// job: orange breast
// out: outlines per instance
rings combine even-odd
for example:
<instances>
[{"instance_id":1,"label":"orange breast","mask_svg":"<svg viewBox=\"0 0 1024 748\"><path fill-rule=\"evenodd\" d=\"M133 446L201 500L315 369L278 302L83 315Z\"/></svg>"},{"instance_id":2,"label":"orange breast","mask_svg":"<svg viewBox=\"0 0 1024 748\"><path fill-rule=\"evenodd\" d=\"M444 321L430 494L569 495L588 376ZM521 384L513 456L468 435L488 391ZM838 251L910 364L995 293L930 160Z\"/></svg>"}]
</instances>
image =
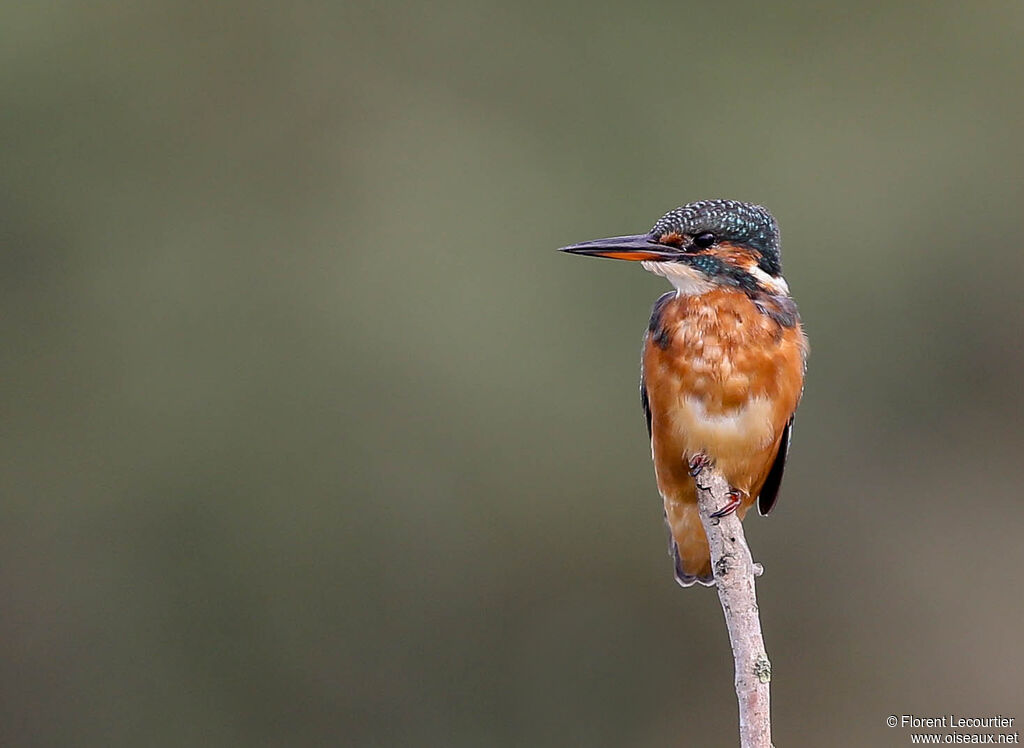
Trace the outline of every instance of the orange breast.
<instances>
[{"instance_id":1,"label":"orange breast","mask_svg":"<svg viewBox=\"0 0 1024 748\"><path fill-rule=\"evenodd\" d=\"M659 489L664 499L668 520L683 556L689 551L703 562L707 544L695 510L695 485L688 473L688 459L699 451L708 455L733 487L748 494L740 511L741 518L759 493L778 450L783 430L795 410L802 390L806 342L799 322L788 328L760 310L744 292L730 289L716 289L698 296L677 296L663 306L656 327L645 339L643 358L644 379L651 413L652 452Z\"/></svg>"}]
</instances>

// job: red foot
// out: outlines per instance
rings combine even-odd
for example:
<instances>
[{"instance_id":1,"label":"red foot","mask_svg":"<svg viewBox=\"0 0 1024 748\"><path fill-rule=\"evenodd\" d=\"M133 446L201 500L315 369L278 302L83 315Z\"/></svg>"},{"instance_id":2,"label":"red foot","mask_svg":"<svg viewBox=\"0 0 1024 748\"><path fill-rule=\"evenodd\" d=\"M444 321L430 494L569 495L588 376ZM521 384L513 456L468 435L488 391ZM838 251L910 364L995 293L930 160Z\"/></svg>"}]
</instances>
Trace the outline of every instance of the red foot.
<instances>
[{"instance_id":1,"label":"red foot","mask_svg":"<svg viewBox=\"0 0 1024 748\"><path fill-rule=\"evenodd\" d=\"M696 477L706 468L712 465L713 461L703 452L698 452L692 456L688 462L689 470L689 475L692 477Z\"/></svg>"},{"instance_id":2,"label":"red foot","mask_svg":"<svg viewBox=\"0 0 1024 748\"><path fill-rule=\"evenodd\" d=\"M727 495L728 501L724 507L710 514L710 518L719 518L724 517L733 513L739 508L742 503L744 492L732 488Z\"/></svg>"}]
</instances>

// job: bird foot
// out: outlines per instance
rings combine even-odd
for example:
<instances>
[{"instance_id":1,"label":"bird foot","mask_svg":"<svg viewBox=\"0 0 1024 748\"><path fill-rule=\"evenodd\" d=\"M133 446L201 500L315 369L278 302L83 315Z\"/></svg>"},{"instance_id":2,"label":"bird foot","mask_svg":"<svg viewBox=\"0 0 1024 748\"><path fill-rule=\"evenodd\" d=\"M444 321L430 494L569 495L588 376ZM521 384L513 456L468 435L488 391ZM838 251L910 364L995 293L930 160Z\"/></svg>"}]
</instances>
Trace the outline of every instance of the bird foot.
<instances>
[{"instance_id":1,"label":"bird foot","mask_svg":"<svg viewBox=\"0 0 1024 748\"><path fill-rule=\"evenodd\" d=\"M688 462L689 474L692 477L697 477L705 468L710 467L714 461L703 452L698 452L691 457Z\"/></svg>"},{"instance_id":2,"label":"bird foot","mask_svg":"<svg viewBox=\"0 0 1024 748\"><path fill-rule=\"evenodd\" d=\"M734 513L740 507L742 503L745 492L735 489L731 489L726 495L728 500L725 506L709 515L710 518L721 518Z\"/></svg>"}]
</instances>

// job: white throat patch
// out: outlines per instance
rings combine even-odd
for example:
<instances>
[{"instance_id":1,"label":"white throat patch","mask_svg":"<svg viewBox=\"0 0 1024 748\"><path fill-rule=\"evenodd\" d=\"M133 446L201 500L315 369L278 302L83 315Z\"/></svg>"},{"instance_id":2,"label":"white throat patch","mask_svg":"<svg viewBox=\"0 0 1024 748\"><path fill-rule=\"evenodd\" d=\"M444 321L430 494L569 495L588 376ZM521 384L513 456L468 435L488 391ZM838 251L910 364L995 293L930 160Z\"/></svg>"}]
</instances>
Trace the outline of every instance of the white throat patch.
<instances>
[{"instance_id":1,"label":"white throat patch","mask_svg":"<svg viewBox=\"0 0 1024 748\"><path fill-rule=\"evenodd\" d=\"M680 296L693 296L705 293L713 289L714 285L699 271L687 265L680 263L649 261L644 261L640 264L645 270L664 277L670 281Z\"/></svg>"}]
</instances>

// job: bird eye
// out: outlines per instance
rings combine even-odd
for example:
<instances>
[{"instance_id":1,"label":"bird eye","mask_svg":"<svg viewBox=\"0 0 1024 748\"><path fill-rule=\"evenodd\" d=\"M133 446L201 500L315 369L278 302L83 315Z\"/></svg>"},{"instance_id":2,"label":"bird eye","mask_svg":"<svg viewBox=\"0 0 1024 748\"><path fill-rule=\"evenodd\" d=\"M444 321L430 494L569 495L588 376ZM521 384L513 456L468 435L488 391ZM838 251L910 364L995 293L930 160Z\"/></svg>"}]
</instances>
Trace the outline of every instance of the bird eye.
<instances>
[{"instance_id":1,"label":"bird eye","mask_svg":"<svg viewBox=\"0 0 1024 748\"><path fill-rule=\"evenodd\" d=\"M716 240L716 236L712 233L707 232L696 235L693 239L693 243L698 247L703 248L708 248L715 244Z\"/></svg>"}]
</instances>

